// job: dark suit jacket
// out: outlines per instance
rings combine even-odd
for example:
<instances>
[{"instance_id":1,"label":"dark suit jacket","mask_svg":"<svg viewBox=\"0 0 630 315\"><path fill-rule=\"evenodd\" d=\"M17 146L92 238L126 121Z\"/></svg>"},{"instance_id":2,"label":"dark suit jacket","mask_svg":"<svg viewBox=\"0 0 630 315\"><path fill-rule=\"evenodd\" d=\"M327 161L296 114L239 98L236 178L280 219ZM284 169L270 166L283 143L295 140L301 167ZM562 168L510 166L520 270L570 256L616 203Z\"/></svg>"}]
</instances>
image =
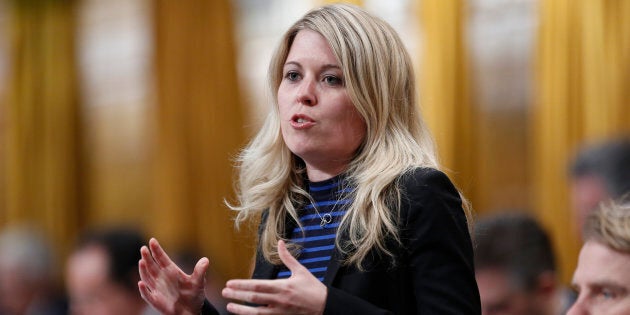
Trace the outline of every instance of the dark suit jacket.
<instances>
[{"instance_id":1,"label":"dark suit jacket","mask_svg":"<svg viewBox=\"0 0 630 315\"><path fill-rule=\"evenodd\" d=\"M399 225L402 244L391 241L387 243L396 257L394 262L375 251L364 262L364 271L360 271L353 266L345 266L340 262L344 259L337 250L328 266L324 282L328 289L324 314L481 314L479 295L474 273L472 245L458 192L447 177L441 172L431 169L417 169L402 176L399 181L402 192L401 208ZM258 254L253 275L255 279L274 279L279 267L271 264Z\"/></svg>"}]
</instances>

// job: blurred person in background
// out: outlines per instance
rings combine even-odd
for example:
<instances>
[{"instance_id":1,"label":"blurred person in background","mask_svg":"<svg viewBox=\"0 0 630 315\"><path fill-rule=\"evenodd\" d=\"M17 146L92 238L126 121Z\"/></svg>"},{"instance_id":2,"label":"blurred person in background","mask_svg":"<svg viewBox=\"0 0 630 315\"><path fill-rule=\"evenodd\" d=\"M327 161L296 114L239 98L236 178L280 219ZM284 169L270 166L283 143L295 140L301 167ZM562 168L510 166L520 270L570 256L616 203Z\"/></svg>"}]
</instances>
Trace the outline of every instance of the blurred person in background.
<instances>
[{"instance_id":1,"label":"blurred person in background","mask_svg":"<svg viewBox=\"0 0 630 315\"><path fill-rule=\"evenodd\" d=\"M55 294L59 291L55 283L55 264L53 252L42 236L34 230L26 227L10 227L0 231L0 314L5 315L57 315L68 313L64 298Z\"/></svg>"},{"instance_id":2,"label":"blurred person in background","mask_svg":"<svg viewBox=\"0 0 630 315\"><path fill-rule=\"evenodd\" d=\"M577 230L581 231L585 219L591 211L597 207L600 202L609 199L619 199L630 192L630 137L623 137L585 146L577 153L570 167L570 179L572 208L576 211L575 217Z\"/></svg>"},{"instance_id":3,"label":"blurred person in background","mask_svg":"<svg viewBox=\"0 0 630 315\"><path fill-rule=\"evenodd\" d=\"M556 269L554 253L548 235L535 219L525 214L519 213L503 213L480 219L476 224L474 240L476 244L475 259L476 277L480 293L483 315L546 315L561 314L562 310L566 308Z\"/></svg>"},{"instance_id":4,"label":"blurred person in background","mask_svg":"<svg viewBox=\"0 0 630 315\"><path fill-rule=\"evenodd\" d=\"M613 315L630 314L630 202L626 199L624 203L606 202L588 216L584 223L583 238L585 242L580 252L578 264L573 276L572 284L578 295L577 300L569 310L567 315L581 315L600 314Z\"/></svg>"},{"instance_id":5,"label":"blurred person in background","mask_svg":"<svg viewBox=\"0 0 630 315\"><path fill-rule=\"evenodd\" d=\"M114 228L108 229L89 231L80 238L77 246L71 254L67 262L66 271L66 281L71 313L77 315L89 314L94 315L139 315L158 314L143 301L137 290L137 283L139 279L137 264L141 257L139 251L144 242L143 235L134 229Z\"/></svg>"}]
</instances>

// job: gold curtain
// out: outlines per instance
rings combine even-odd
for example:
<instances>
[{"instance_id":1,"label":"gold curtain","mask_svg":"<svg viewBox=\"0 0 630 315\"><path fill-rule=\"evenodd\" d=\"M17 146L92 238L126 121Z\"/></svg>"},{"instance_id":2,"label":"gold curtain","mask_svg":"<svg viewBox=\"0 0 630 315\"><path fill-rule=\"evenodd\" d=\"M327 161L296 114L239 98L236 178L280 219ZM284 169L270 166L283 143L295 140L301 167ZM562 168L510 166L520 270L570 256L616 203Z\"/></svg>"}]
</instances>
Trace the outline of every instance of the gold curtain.
<instances>
[{"instance_id":1,"label":"gold curtain","mask_svg":"<svg viewBox=\"0 0 630 315\"><path fill-rule=\"evenodd\" d=\"M421 106L427 122L436 140L441 162L449 175L471 200L475 200L475 186L472 180L475 168L475 129L472 124L475 120L476 112L473 108L470 95L469 72L464 38L465 12L464 2L460 0L421 0L419 8L419 13L422 31L421 46L422 47L419 80Z\"/></svg>"},{"instance_id":2,"label":"gold curtain","mask_svg":"<svg viewBox=\"0 0 630 315\"><path fill-rule=\"evenodd\" d=\"M580 248L578 233L572 223L572 214L568 199L567 165L579 143L630 132L630 21L630 2L614 0L592 1L548 0L540 2L536 89L536 102L533 114L533 158L534 166L532 179L535 207L539 216L552 233L564 281L569 282L577 261L577 254Z\"/></svg>"},{"instance_id":3,"label":"gold curtain","mask_svg":"<svg viewBox=\"0 0 630 315\"><path fill-rule=\"evenodd\" d=\"M5 202L0 206L0 225L17 224L31 224L44 229L62 255L68 251L67 246L76 232L80 220L79 211L81 204L79 175L81 162L79 135L80 124L75 70L74 37L75 18L73 1L9 1L11 24L10 56L11 60L8 94L3 110L6 114L5 127L2 133L6 147L5 156L2 160Z\"/></svg>"},{"instance_id":4,"label":"gold curtain","mask_svg":"<svg viewBox=\"0 0 630 315\"><path fill-rule=\"evenodd\" d=\"M216 1L196 0L180 2L162 0L155 2L157 97L157 131L155 204L148 231L159 238L167 248L175 249L187 245L194 245L207 255L216 271L226 277L250 277L249 267L253 253L253 238L251 233L235 233L232 219L233 215L223 203L224 198L229 199L232 193L233 168L231 160L244 143L244 125L239 97L231 2L227 0Z\"/></svg>"}]
</instances>

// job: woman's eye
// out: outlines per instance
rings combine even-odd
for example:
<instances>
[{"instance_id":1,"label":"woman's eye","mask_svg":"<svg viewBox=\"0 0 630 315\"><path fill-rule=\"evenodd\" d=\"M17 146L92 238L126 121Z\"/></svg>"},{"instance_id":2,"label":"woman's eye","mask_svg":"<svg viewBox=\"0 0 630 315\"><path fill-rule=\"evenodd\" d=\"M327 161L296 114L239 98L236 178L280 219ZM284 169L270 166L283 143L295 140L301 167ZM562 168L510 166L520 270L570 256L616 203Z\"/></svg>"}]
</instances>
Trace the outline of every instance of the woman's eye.
<instances>
[{"instance_id":1,"label":"woman's eye","mask_svg":"<svg viewBox=\"0 0 630 315\"><path fill-rule=\"evenodd\" d=\"M297 72L293 71L290 71L285 74L285 78L289 80L290 81L297 81L299 78L299 74Z\"/></svg>"},{"instance_id":2,"label":"woman's eye","mask_svg":"<svg viewBox=\"0 0 630 315\"><path fill-rule=\"evenodd\" d=\"M335 76L329 75L324 77L324 82L329 85L334 86L339 86L343 85L343 80Z\"/></svg>"}]
</instances>

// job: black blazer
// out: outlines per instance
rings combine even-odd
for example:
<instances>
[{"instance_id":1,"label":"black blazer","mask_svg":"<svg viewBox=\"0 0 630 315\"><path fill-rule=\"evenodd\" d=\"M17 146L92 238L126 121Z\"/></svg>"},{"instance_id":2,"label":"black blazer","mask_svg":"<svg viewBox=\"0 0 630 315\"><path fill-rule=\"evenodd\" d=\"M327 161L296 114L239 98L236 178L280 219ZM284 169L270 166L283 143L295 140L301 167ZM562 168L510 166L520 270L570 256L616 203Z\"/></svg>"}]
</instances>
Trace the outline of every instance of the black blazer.
<instances>
[{"instance_id":1,"label":"black blazer","mask_svg":"<svg viewBox=\"0 0 630 315\"><path fill-rule=\"evenodd\" d=\"M396 256L394 264L390 259L379 254L375 250L364 262L364 271L360 271L353 266L345 266L340 262L344 259L338 251L333 254L324 281L328 291L324 314L481 314L479 295L474 273L472 245L460 199L457 191L446 175L439 171L425 168L415 170L400 177L399 182L403 194L401 199L400 234L402 245L392 241L388 242L389 248ZM258 253L252 279L272 279L276 277L279 267L268 262Z\"/></svg>"}]
</instances>

